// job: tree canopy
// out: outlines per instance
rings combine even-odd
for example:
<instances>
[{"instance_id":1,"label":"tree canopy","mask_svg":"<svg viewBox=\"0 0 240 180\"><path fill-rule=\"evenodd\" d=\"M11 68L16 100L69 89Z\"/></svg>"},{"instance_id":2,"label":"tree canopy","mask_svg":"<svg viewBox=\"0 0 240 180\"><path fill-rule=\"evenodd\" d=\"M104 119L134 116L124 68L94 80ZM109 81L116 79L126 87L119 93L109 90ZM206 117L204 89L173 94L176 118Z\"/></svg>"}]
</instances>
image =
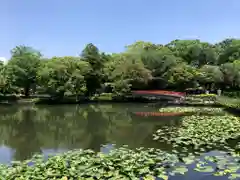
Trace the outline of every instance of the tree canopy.
<instances>
[{"instance_id":1,"label":"tree canopy","mask_svg":"<svg viewBox=\"0 0 240 180\"><path fill-rule=\"evenodd\" d=\"M92 43L86 45L78 57L69 56L59 57L44 58L40 52L31 47L25 46L18 46L11 50L12 55L9 61L4 64L0 61L0 93L7 93L18 92L21 88L26 96L40 88L47 94L56 97L61 97L69 95L73 95L77 96L82 95L91 96L99 92L100 88L102 93L107 89L117 95L123 95L134 89L174 89L183 90L187 88L195 88L200 87L218 89L216 88L226 89L224 88L240 89L240 39L227 39L215 44L204 42L198 39L188 40L182 40L178 39L165 44L155 44L151 42L138 41L125 47L125 51L120 53L114 53L110 54L102 52Z\"/></svg>"}]
</instances>

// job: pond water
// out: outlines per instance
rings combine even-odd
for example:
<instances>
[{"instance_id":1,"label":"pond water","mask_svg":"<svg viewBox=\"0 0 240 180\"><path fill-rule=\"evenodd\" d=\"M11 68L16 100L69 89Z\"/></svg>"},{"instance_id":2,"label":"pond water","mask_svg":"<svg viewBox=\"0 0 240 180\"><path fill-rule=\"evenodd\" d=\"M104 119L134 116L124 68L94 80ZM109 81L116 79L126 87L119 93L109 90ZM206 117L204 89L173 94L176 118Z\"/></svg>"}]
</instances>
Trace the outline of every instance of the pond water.
<instances>
[{"instance_id":1,"label":"pond water","mask_svg":"<svg viewBox=\"0 0 240 180\"><path fill-rule=\"evenodd\" d=\"M154 116L150 117L138 116L133 112L158 112L160 107L150 104L133 104L129 103L123 104L113 104L88 104L75 106L73 105L49 106L38 106L34 107L22 106L15 106L1 107L0 112L0 163L8 163L13 160L24 160L30 158L34 153L53 154L69 150L82 148L85 149L92 149L96 151L108 152L112 148L126 145L130 148L137 148L141 147L156 148L171 152L172 146L166 143L160 143L153 140L153 134L164 125L175 126L181 125L181 116ZM171 178L172 180L191 179L196 176L196 172L190 171L187 176L180 178L179 177ZM201 179L225 179L227 178L214 177L204 174L204 176L197 176ZM216 154L219 152L211 152ZM198 177L193 178L197 180Z\"/></svg>"},{"instance_id":2,"label":"pond water","mask_svg":"<svg viewBox=\"0 0 240 180\"><path fill-rule=\"evenodd\" d=\"M81 148L86 149L92 149L96 151L106 151L114 146L128 145L130 148L147 147L154 147L166 150L171 147L161 146L158 142L154 141L152 134L163 125L167 124L176 126L181 123L178 117L146 117L134 115L134 112L153 111L157 112L160 108L143 104L89 104L77 106L68 105L58 106L47 106L27 107L17 106L1 107L0 126L0 163L7 163L12 160L22 160L30 158L35 153L41 153L48 154Z\"/></svg>"}]
</instances>

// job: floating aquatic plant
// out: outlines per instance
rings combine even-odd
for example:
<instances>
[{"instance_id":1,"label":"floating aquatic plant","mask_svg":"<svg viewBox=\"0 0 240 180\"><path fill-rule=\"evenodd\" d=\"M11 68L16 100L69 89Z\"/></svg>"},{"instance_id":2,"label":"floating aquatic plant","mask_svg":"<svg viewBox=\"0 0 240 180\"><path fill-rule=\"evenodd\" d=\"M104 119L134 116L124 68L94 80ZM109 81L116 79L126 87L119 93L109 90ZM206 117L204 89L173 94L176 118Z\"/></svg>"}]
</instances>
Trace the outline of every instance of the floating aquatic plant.
<instances>
[{"instance_id":1,"label":"floating aquatic plant","mask_svg":"<svg viewBox=\"0 0 240 180\"><path fill-rule=\"evenodd\" d=\"M201 111L216 112L221 112L224 110L221 108L211 108L207 107L209 108L203 107L205 108L199 107L167 107L163 108L160 108L159 111L162 112L194 112Z\"/></svg>"},{"instance_id":2,"label":"floating aquatic plant","mask_svg":"<svg viewBox=\"0 0 240 180\"><path fill-rule=\"evenodd\" d=\"M199 115L203 114L222 115L227 113L222 109L224 108L213 108L207 107L209 108L203 107L205 108L199 107L167 107L163 108L160 108L159 111L162 112L172 112L177 113L175 112L181 113L179 112L184 113L194 113Z\"/></svg>"},{"instance_id":3,"label":"floating aquatic plant","mask_svg":"<svg viewBox=\"0 0 240 180\"><path fill-rule=\"evenodd\" d=\"M194 156L185 157L180 160L176 155L167 153L153 148L148 149L140 148L135 150L131 150L125 147L122 147L117 149L112 150L107 154L99 153L89 150L79 150L71 151L58 155L50 157L45 161L42 156L36 156L29 160L21 162L13 162L11 166L3 165L0 166L0 179L15 180L37 179L41 180L50 179L72 180L79 179L81 180L86 179L124 179L138 180L141 179L154 179L157 177L160 179L167 180L170 176L181 175L185 175L188 171L188 165L192 164L195 168L193 170L204 173L210 173L217 176L224 176L226 175L233 179L239 177L239 163L240 159L239 156L232 157L223 153L218 156L208 156L203 159L198 158ZM29 162L33 162L30 167Z\"/></svg>"},{"instance_id":4,"label":"floating aquatic plant","mask_svg":"<svg viewBox=\"0 0 240 180\"><path fill-rule=\"evenodd\" d=\"M177 148L177 147L187 151L189 149L187 147L191 147L195 151L206 152L204 151L219 148L223 148L228 150L232 148L229 143L230 140L238 139L240 136L240 118L228 115L229 116L185 116L182 121L182 125L179 127L172 127L166 126L158 130L154 135L155 140L163 141L167 141Z\"/></svg>"}]
</instances>

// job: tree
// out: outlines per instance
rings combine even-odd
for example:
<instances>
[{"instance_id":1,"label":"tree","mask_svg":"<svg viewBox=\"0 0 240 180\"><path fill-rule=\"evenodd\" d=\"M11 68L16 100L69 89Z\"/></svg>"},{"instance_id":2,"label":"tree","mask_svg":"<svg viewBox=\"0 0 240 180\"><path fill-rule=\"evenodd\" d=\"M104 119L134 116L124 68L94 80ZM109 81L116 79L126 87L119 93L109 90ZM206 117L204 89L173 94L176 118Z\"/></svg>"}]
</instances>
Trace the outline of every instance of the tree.
<instances>
[{"instance_id":1,"label":"tree","mask_svg":"<svg viewBox=\"0 0 240 180\"><path fill-rule=\"evenodd\" d=\"M141 84L147 84L149 80L153 79L152 78L151 73L148 69L145 68L143 63L142 63L141 59L136 59L136 57L131 54L126 53L119 56L118 55L119 60L115 60L115 63L108 72L111 86L112 86L113 90L114 93L121 96L127 93L133 88L135 88L134 85Z\"/></svg>"},{"instance_id":2,"label":"tree","mask_svg":"<svg viewBox=\"0 0 240 180\"><path fill-rule=\"evenodd\" d=\"M159 77L164 78L165 75L167 71L171 68L175 67L178 63L182 61L181 58L176 57L167 47L163 47L158 50L152 50L142 51L142 54L141 52L140 57L143 63L147 69L148 69L152 72L152 76L155 77Z\"/></svg>"},{"instance_id":3,"label":"tree","mask_svg":"<svg viewBox=\"0 0 240 180\"><path fill-rule=\"evenodd\" d=\"M145 50L158 50L164 45L158 44L154 44L150 42L140 41L136 41L136 42L130 45L128 45L124 48L126 48L126 52L130 52L134 53L135 52L139 52Z\"/></svg>"},{"instance_id":4,"label":"tree","mask_svg":"<svg viewBox=\"0 0 240 180\"><path fill-rule=\"evenodd\" d=\"M225 40L219 44L217 45L221 47L221 53L218 60L218 64L220 65L226 63L230 63L234 61L235 60L240 59L240 40L236 39L229 39Z\"/></svg>"},{"instance_id":5,"label":"tree","mask_svg":"<svg viewBox=\"0 0 240 180\"><path fill-rule=\"evenodd\" d=\"M37 71L39 67L41 55L39 52L30 47L24 46L16 46L11 52L12 56L7 65L7 72L8 76L12 79L12 83L18 87L23 88L25 96L29 96L31 87L36 83L36 77Z\"/></svg>"},{"instance_id":6,"label":"tree","mask_svg":"<svg viewBox=\"0 0 240 180\"><path fill-rule=\"evenodd\" d=\"M87 90L87 95L90 96L97 92L95 91L102 86L101 85L101 84L103 80L103 73L104 63L106 59L106 58L105 54L101 54L98 49L97 47L90 43L91 44L87 44L85 48L83 50L81 54L81 59L86 62L89 63L90 67L91 67L85 77Z\"/></svg>"},{"instance_id":7,"label":"tree","mask_svg":"<svg viewBox=\"0 0 240 180\"><path fill-rule=\"evenodd\" d=\"M196 76L198 73L197 69L185 63L182 63L177 66L173 68L168 71L166 77L168 81L170 87L171 86L172 86L178 89L184 90L185 88L194 87L197 85L196 80Z\"/></svg>"},{"instance_id":8,"label":"tree","mask_svg":"<svg viewBox=\"0 0 240 180\"><path fill-rule=\"evenodd\" d=\"M17 46L11 51L12 55L10 61L6 64L0 63L0 94L12 93L16 90L20 90L24 89L24 93L27 97L31 91L40 93L43 91L48 94L55 97L62 98L67 95L79 96L83 94L88 97L103 92L113 92L118 95L124 95L134 89L178 89L193 88L197 86L206 86L226 88L227 86L233 90L239 90L240 86L240 39L226 39L218 43L213 44L196 39L177 39L165 44L160 44L144 41L137 41L132 44L126 46L125 52L108 54L100 51L94 44L90 43L83 49L79 57L63 57L43 58L39 52L28 46Z\"/></svg>"},{"instance_id":9,"label":"tree","mask_svg":"<svg viewBox=\"0 0 240 180\"><path fill-rule=\"evenodd\" d=\"M217 85L223 82L223 74L219 67L220 66L205 65L201 68L200 68L197 79L198 79L201 84L207 85L209 84L213 88L214 85Z\"/></svg>"},{"instance_id":10,"label":"tree","mask_svg":"<svg viewBox=\"0 0 240 180\"><path fill-rule=\"evenodd\" d=\"M4 75L4 66L3 61L0 61L0 92L1 94L5 94L7 82L6 83L6 79Z\"/></svg>"},{"instance_id":11,"label":"tree","mask_svg":"<svg viewBox=\"0 0 240 180\"><path fill-rule=\"evenodd\" d=\"M0 72L2 70L4 66L4 62L0 60Z\"/></svg>"},{"instance_id":12,"label":"tree","mask_svg":"<svg viewBox=\"0 0 240 180\"><path fill-rule=\"evenodd\" d=\"M240 65L237 63L225 63L220 66L220 68L223 74L224 84L229 86L232 87L236 88L240 88Z\"/></svg>"},{"instance_id":13,"label":"tree","mask_svg":"<svg viewBox=\"0 0 240 180\"><path fill-rule=\"evenodd\" d=\"M15 93L17 90L17 88L13 86L12 80L10 76L8 75L6 65L4 65L4 63L0 61L0 94L6 95L7 94Z\"/></svg>"},{"instance_id":14,"label":"tree","mask_svg":"<svg viewBox=\"0 0 240 180\"><path fill-rule=\"evenodd\" d=\"M217 63L217 57L218 59L217 53L215 50L214 45L213 45L209 43L199 41L201 40L195 39L197 40L175 40L166 45L173 51L176 56L181 57L184 61L193 66L197 67L201 67L204 65L213 65Z\"/></svg>"},{"instance_id":15,"label":"tree","mask_svg":"<svg viewBox=\"0 0 240 180\"><path fill-rule=\"evenodd\" d=\"M65 95L76 95L77 97L85 93L86 91L86 82L84 77L88 73L89 69L89 64L86 62L80 60L80 58L74 57L53 57L51 60L47 61L39 68L38 75L38 81L39 85L43 87L46 93L52 95L50 96L54 97L62 99Z\"/></svg>"}]
</instances>

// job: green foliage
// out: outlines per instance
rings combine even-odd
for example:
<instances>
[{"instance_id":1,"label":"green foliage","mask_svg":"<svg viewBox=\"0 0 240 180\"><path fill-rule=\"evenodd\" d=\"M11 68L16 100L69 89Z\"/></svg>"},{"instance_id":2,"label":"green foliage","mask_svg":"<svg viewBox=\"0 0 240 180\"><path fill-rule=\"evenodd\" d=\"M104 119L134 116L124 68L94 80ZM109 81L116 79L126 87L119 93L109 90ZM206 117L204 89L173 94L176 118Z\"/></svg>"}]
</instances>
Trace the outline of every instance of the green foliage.
<instances>
[{"instance_id":1,"label":"green foliage","mask_svg":"<svg viewBox=\"0 0 240 180\"><path fill-rule=\"evenodd\" d=\"M43 87L46 91L46 93L51 95L52 96L56 96L61 98L65 95L81 95L85 93L87 89L86 90L86 85L85 76L89 71L89 67L88 63L80 60L80 58L74 57L53 57L52 59L46 62L39 68L38 75L38 79L39 85Z\"/></svg>"},{"instance_id":2,"label":"green foliage","mask_svg":"<svg viewBox=\"0 0 240 180\"><path fill-rule=\"evenodd\" d=\"M94 100L110 100L108 101L112 100L113 95L111 94L113 93L103 93L98 96L96 95L91 98Z\"/></svg>"},{"instance_id":3,"label":"green foliage","mask_svg":"<svg viewBox=\"0 0 240 180\"><path fill-rule=\"evenodd\" d=\"M240 170L239 141L238 143L240 119L231 115L217 116L187 116L182 119L177 119L177 124L169 123L170 119L165 123L159 119L153 121L153 124L148 124L145 119L140 123L141 119L138 116L135 123L129 114L129 111L136 110L136 106L132 107L128 106L128 111L122 106L105 104L101 105L76 106L69 108L64 112L63 106L55 107L48 106L45 108L41 107L23 108L18 107L13 115L4 112L8 112L10 108L1 109L1 137L3 142L9 147L15 149L14 155L16 159L28 159L31 153L42 148L56 147L85 148L89 148L89 144L96 148L96 139L100 139L100 143L105 142L112 142L117 139L113 138L117 133L122 145L130 139L133 143L128 147L114 147L115 149L105 154L88 150L75 150L52 156L47 159L41 156L35 156L29 160L18 162L13 162L7 165L0 165L0 179L18 180L25 179L140 179L152 179L156 177L160 179L171 179L171 176L177 176L180 180L181 176L187 176L189 171L193 170L203 175L226 176L237 179ZM159 146L162 150L154 148L141 148L135 149L135 144L138 147L142 146L147 137L151 137L152 130L155 131L155 127L160 128L155 134L159 141ZM177 108L166 108L167 112L205 111L220 112L224 110L217 108L198 108L188 107L183 109ZM207 152L213 148L225 150L225 152L211 153L200 156L193 154L199 152ZM162 139L168 143L161 144ZM99 151L100 147L98 146L94 151ZM135 131L139 131L134 138ZM169 145L171 149L164 148ZM111 131L113 128L115 132Z\"/></svg>"},{"instance_id":4,"label":"green foliage","mask_svg":"<svg viewBox=\"0 0 240 180\"><path fill-rule=\"evenodd\" d=\"M234 87L239 88L240 86L240 64L236 63L225 63L227 64L223 64L220 66L221 70L223 73L224 82L231 87Z\"/></svg>"},{"instance_id":5,"label":"green foliage","mask_svg":"<svg viewBox=\"0 0 240 180\"><path fill-rule=\"evenodd\" d=\"M191 65L195 67L200 67L206 64L215 64L217 60L217 54L213 46L213 45L210 44L205 42L201 42L201 41L197 39L195 40L175 40L166 45L170 48L171 48L175 55L181 57L186 62Z\"/></svg>"},{"instance_id":6,"label":"green foliage","mask_svg":"<svg viewBox=\"0 0 240 180\"><path fill-rule=\"evenodd\" d=\"M219 67L220 66L205 65L204 66L200 68L198 76L199 81L203 83L216 83L214 84L222 83L223 81L223 74Z\"/></svg>"},{"instance_id":7,"label":"green foliage","mask_svg":"<svg viewBox=\"0 0 240 180\"><path fill-rule=\"evenodd\" d=\"M222 108L204 108L198 107L200 108L196 107L167 107L163 108L160 108L159 111L162 112L177 112L190 113L194 113L199 115L200 114L212 114L217 115L218 113L220 114L224 114L224 112Z\"/></svg>"},{"instance_id":8,"label":"green foliage","mask_svg":"<svg viewBox=\"0 0 240 180\"><path fill-rule=\"evenodd\" d=\"M192 97L197 97L201 98L202 96L202 98L207 97L213 97L213 98L217 96L216 94L200 94L196 95L192 95Z\"/></svg>"},{"instance_id":9,"label":"green foliage","mask_svg":"<svg viewBox=\"0 0 240 180\"><path fill-rule=\"evenodd\" d=\"M109 54L102 52L92 43L87 44L80 54L80 61L88 63L88 69L86 73L79 72L75 71L75 78L80 81L75 83L86 84L82 87L72 86L61 83L56 91L62 94L82 94L83 91L87 97L104 92L111 92L118 96L123 96L132 90L141 89L161 89L184 90L187 88L194 88L201 87L209 90L211 89L215 90L220 88L223 92L227 90L239 91L240 85L240 57L239 53L240 40L236 39L226 39L221 42L214 44L203 42L198 39L188 40L182 40L176 39L167 44L155 44L150 42L138 41L127 46L125 52ZM41 78L42 73L38 74L38 79L41 81L36 82L37 72L42 71L43 67L51 61L55 62L54 58L43 58L39 52L30 47L24 46L18 46L11 51L12 55L11 60L5 65L0 62L0 70L4 68L4 73L0 73L0 82L1 92L11 92L23 89L26 95L38 93L37 89L42 88L49 96L54 94L54 89L46 86L51 82L46 79L46 76ZM68 79L69 74L59 70L57 65L51 67L53 71L58 71L58 76L65 80ZM48 82L42 82L44 78ZM73 59L76 57L67 57ZM58 57L64 59L65 57Z\"/></svg>"},{"instance_id":10,"label":"green foliage","mask_svg":"<svg viewBox=\"0 0 240 180\"><path fill-rule=\"evenodd\" d=\"M12 80L8 74L7 75L6 67L3 63L3 62L0 61L0 94L4 94L3 95L14 93L14 92L16 89L13 85Z\"/></svg>"},{"instance_id":11,"label":"green foliage","mask_svg":"<svg viewBox=\"0 0 240 180\"><path fill-rule=\"evenodd\" d=\"M224 97L219 97L217 98L217 102L222 105L227 107L232 108L240 109L240 99L238 98L235 99L233 98L226 97L222 96Z\"/></svg>"},{"instance_id":12,"label":"green foliage","mask_svg":"<svg viewBox=\"0 0 240 180\"><path fill-rule=\"evenodd\" d=\"M154 77L158 77L165 78L166 73L172 68L176 66L177 64L178 63L182 61L182 59L176 57L170 49L166 47L162 47L157 50L157 52L154 48L154 50L150 49L144 51L140 51L140 57L142 61L147 69L151 70L153 78Z\"/></svg>"},{"instance_id":13,"label":"green foliage","mask_svg":"<svg viewBox=\"0 0 240 180\"><path fill-rule=\"evenodd\" d=\"M228 62L232 62L236 60L240 59L240 40L238 39L229 39L222 42L226 43L225 44L218 60L219 65L220 64L223 64Z\"/></svg>"},{"instance_id":14,"label":"green foliage","mask_svg":"<svg viewBox=\"0 0 240 180\"><path fill-rule=\"evenodd\" d=\"M24 89L24 95L29 96L31 86L35 84L36 82L37 71L39 67L41 54L35 50L29 47L23 46L18 46L11 51L12 55L12 56L7 65L6 66L6 75L10 77L12 84L16 86Z\"/></svg>"},{"instance_id":15,"label":"green foliage","mask_svg":"<svg viewBox=\"0 0 240 180\"><path fill-rule=\"evenodd\" d=\"M147 180L154 179L157 177L164 180L168 180L169 176L180 175L185 175L188 171L188 167L185 165L195 164L194 170L203 173L210 173L216 176L223 176L228 175L230 179L237 179L239 176L238 172L240 168L239 163L239 156L236 156L234 160L232 160L224 154L217 156L206 156L205 159L201 160L193 156L182 159L183 163L174 155L168 154L156 149L146 149L140 148L135 150L135 151L127 149L126 147L122 147L122 148L111 150L109 154L97 153L90 150L81 150L71 151L55 156L49 157L46 162L41 155L35 155L32 159L22 162L12 162L12 166L0 165L0 175L1 179L15 180L32 179L59 179L63 180L76 179L137 179L142 178ZM32 166L27 165L31 162Z\"/></svg>"},{"instance_id":16,"label":"green foliage","mask_svg":"<svg viewBox=\"0 0 240 180\"><path fill-rule=\"evenodd\" d=\"M47 161L44 161L42 156L36 155L31 159L23 162L13 162L11 167L2 165L0 168L0 177L3 179L15 180L32 179L61 179L63 180L74 179L135 179L143 178L144 179L153 179L157 177L161 179L166 180L171 176L177 174L184 175L188 170L187 166L181 163L176 156L168 154L156 149L147 149L139 148L134 151L123 147L112 151L108 154L97 153L97 154L90 150L84 150L70 151L61 155L49 157ZM240 168L238 163L239 157L236 158L234 162L229 160L223 153L222 155L217 157L207 156L204 160L200 160L194 157L184 158L184 162L188 164L196 163L196 167L194 168L196 171L206 173L206 172L214 174L215 176L228 175L232 178L235 177L239 177L237 173ZM218 169L217 171L213 166L207 164L209 163L213 163L217 165ZM28 166L29 162L33 162L33 166Z\"/></svg>"},{"instance_id":17,"label":"green foliage","mask_svg":"<svg viewBox=\"0 0 240 180\"><path fill-rule=\"evenodd\" d=\"M236 91L230 92L225 91L223 92L223 96L225 96L235 98L240 98L240 91Z\"/></svg>"},{"instance_id":18,"label":"green foliage","mask_svg":"<svg viewBox=\"0 0 240 180\"><path fill-rule=\"evenodd\" d=\"M97 47L90 43L89 45L88 43L82 52L81 56L81 60L86 62L89 63L90 67L87 74L86 75L85 79L86 81L87 95L92 95L97 92L96 91L96 90L101 87L101 83L103 82L103 73L104 61L108 60L106 59L108 58L104 55L106 54L100 54L100 53Z\"/></svg>"},{"instance_id":19,"label":"green foliage","mask_svg":"<svg viewBox=\"0 0 240 180\"><path fill-rule=\"evenodd\" d=\"M183 89L195 86L196 84L195 79L197 72L196 68L193 67L184 63L183 63L171 69L167 72L167 77L168 81L172 86L177 87L180 89Z\"/></svg>"},{"instance_id":20,"label":"green foliage","mask_svg":"<svg viewBox=\"0 0 240 180\"><path fill-rule=\"evenodd\" d=\"M193 102L197 102L197 101L205 103L208 101L211 101L215 103L217 98L217 95L215 94L199 94L195 95L190 95L185 98L186 101Z\"/></svg>"},{"instance_id":21,"label":"green foliage","mask_svg":"<svg viewBox=\"0 0 240 180\"><path fill-rule=\"evenodd\" d=\"M133 54L124 54L116 58L119 60L115 60L115 64L109 64L110 70L109 68L110 71L105 70L107 74L109 74L110 85L112 88L114 93L121 96L128 93L134 85L138 84L146 84L152 78L151 73L151 72L144 67L144 65L140 59L135 59Z\"/></svg>"},{"instance_id":22,"label":"green foliage","mask_svg":"<svg viewBox=\"0 0 240 180\"><path fill-rule=\"evenodd\" d=\"M156 152L152 149L146 150L140 149L135 152L131 150L124 148L120 148L120 149L112 151L108 154L97 153L97 154L90 150L83 150L71 151L57 156L51 157L44 163L42 156L35 156L31 161L35 163L32 167L27 165L29 161L26 161L22 163L15 162L13 166L11 167L2 166L0 172L1 178L6 179L12 180L31 179L31 178L38 179L76 179L74 178L83 179L137 179L141 177L146 177L150 175L158 177L163 177L167 178L166 168L160 168L156 167L157 163L167 162L171 156L165 153L160 151L156 151Z\"/></svg>"},{"instance_id":23,"label":"green foliage","mask_svg":"<svg viewBox=\"0 0 240 180\"><path fill-rule=\"evenodd\" d=\"M240 127L240 118L229 115L221 116L199 116L193 115L191 116L187 116L183 118L181 126L177 128L172 128L166 127L158 130L154 136L154 140L164 141L168 141L170 142L181 151L185 151L184 146L193 149L194 153L198 152L203 152L218 148L223 149L234 151L236 143L234 147L230 147L233 146L227 143L231 139L237 139L240 135L239 129Z\"/></svg>"}]
</instances>

